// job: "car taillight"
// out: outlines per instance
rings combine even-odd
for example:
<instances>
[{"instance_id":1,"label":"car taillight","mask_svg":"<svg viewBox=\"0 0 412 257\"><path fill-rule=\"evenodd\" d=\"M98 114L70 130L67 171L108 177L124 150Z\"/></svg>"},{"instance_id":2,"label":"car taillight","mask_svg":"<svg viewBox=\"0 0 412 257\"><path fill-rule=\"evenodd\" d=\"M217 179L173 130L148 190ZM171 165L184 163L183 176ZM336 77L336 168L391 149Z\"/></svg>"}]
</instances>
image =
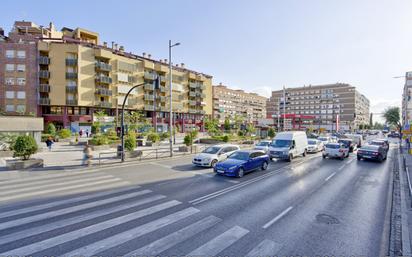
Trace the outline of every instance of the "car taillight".
<instances>
[{"instance_id":1,"label":"car taillight","mask_svg":"<svg viewBox=\"0 0 412 257\"><path fill-rule=\"evenodd\" d=\"M373 152L373 155L378 155L380 153L376 152Z\"/></svg>"}]
</instances>

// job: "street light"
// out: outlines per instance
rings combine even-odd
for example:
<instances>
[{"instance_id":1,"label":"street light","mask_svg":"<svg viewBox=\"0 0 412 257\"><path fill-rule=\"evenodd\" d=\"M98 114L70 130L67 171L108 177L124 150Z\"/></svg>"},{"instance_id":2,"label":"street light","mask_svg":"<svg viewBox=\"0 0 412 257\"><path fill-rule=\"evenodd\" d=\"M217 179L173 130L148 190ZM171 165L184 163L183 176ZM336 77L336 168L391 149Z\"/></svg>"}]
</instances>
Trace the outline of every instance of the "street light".
<instances>
[{"instance_id":1,"label":"street light","mask_svg":"<svg viewBox=\"0 0 412 257\"><path fill-rule=\"evenodd\" d=\"M172 62L171 57L172 59L171 53L172 47L174 47L180 45L180 43L176 43L172 45L172 41L170 39L169 41L169 80L170 100L170 105L169 124L169 132L170 136L169 140L170 144L170 157L174 156L173 155L173 121L172 102Z\"/></svg>"}]
</instances>

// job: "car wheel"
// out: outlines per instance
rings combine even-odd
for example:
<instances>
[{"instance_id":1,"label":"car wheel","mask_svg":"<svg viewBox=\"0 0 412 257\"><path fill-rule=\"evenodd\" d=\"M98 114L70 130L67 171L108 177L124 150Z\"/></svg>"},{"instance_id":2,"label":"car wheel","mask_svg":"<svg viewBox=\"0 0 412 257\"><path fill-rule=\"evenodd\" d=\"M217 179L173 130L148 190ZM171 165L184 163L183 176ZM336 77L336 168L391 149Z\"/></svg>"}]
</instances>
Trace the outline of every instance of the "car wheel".
<instances>
[{"instance_id":1,"label":"car wheel","mask_svg":"<svg viewBox=\"0 0 412 257\"><path fill-rule=\"evenodd\" d=\"M302 155L304 156L302 157L305 157L307 153L306 149L305 149Z\"/></svg>"},{"instance_id":2,"label":"car wheel","mask_svg":"<svg viewBox=\"0 0 412 257\"><path fill-rule=\"evenodd\" d=\"M293 155L291 154L289 154L287 161L290 162L293 160Z\"/></svg>"},{"instance_id":3,"label":"car wheel","mask_svg":"<svg viewBox=\"0 0 412 257\"><path fill-rule=\"evenodd\" d=\"M324 160L326 157L327 156L323 154L322 156Z\"/></svg>"},{"instance_id":4,"label":"car wheel","mask_svg":"<svg viewBox=\"0 0 412 257\"><path fill-rule=\"evenodd\" d=\"M214 168L217 162L217 160L212 160L211 165L212 168Z\"/></svg>"},{"instance_id":5,"label":"car wheel","mask_svg":"<svg viewBox=\"0 0 412 257\"><path fill-rule=\"evenodd\" d=\"M267 170L268 166L268 162L265 161L262 165L261 170Z\"/></svg>"},{"instance_id":6,"label":"car wheel","mask_svg":"<svg viewBox=\"0 0 412 257\"><path fill-rule=\"evenodd\" d=\"M244 175L244 169L242 168L240 168L238 172L237 178L238 176L238 178L242 178Z\"/></svg>"},{"instance_id":7,"label":"car wheel","mask_svg":"<svg viewBox=\"0 0 412 257\"><path fill-rule=\"evenodd\" d=\"M359 156L357 156L357 160L361 160L361 157Z\"/></svg>"},{"instance_id":8,"label":"car wheel","mask_svg":"<svg viewBox=\"0 0 412 257\"><path fill-rule=\"evenodd\" d=\"M383 162L383 156L381 156L383 155L379 156L378 160L379 162Z\"/></svg>"}]
</instances>

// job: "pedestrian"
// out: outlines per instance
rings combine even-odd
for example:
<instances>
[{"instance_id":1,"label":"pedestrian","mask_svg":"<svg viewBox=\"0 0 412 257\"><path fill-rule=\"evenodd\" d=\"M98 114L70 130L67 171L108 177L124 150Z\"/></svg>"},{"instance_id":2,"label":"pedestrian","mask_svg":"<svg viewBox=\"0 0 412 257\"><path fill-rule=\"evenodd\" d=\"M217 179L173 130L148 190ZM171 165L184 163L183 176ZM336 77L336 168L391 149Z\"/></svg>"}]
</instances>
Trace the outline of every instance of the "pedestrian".
<instances>
[{"instance_id":1,"label":"pedestrian","mask_svg":"<svg viewBox=\"0 0 412 257\"><path fill-rule=\"evenodd\" d=\"M86 136L88 139L89 135L89 131L90 130L86 129Z\"/></svg>"},{"instance_id":2,"label":"pedestrian","mask_svg":"<svg viewBox=\"0 0 412 257\"><path fill-rule=\"evenodd\" d=\"M83 130L81 128L79 132L80 137L82 137L83 133Z\"/></svg>"},{"instance_id":3,"label":"pedestrian","mask_svg":"<svg viewBox=\"0 0 412 257\"><path fill-rule=\"evenodd\" d=\"M51 151L53 142L52 137L49 136L45 142L49 150L50 151Z\"/></svg>"},{"instance_id":4,"label":"pedestrian","mask_svg":"<svg viewBox=\"0 0 412 257\"><path fill-rule=\"evenodd\" d=\"M90 146L87 144L86 144L83 151L83 161L82 165L86 165L87 163L87 166L91 166L91 160L93 156L92 154L92 150Z\"/></svg>"}]
</instances>

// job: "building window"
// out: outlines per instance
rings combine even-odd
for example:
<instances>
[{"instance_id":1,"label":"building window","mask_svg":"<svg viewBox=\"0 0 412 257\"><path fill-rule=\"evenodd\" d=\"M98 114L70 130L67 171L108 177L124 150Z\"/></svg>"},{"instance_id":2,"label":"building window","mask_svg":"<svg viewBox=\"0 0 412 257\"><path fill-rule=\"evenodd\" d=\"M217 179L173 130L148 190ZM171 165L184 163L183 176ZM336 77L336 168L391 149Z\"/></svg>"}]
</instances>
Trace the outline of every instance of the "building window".
<instances>
[{"instance_id":1,"label":"building window","mask_svg":"<svg viewBox=\"0 0 412 257\"><path fill-rule=\"evenodd\" d=\"M15 79L13 78L5 78L5 84L8 85L14 85L15 83Z\"/></svg>"},{"instance_id":2,"label":"building window","mask_svg":"<svg viewBox=\"0 0 412 257\"><path fill-rule=\"evenodd\" d=\"M7 57L5 58L14 58L15 54L15 51L13 50L6 50L5 56ZM14 107L13 108L14 110Z\"/></svg>"},{"instance_id":3,"label":"building window","mask_svg":"<svg viewBox=\"0 0 412 257\"><path fill-rule=\"evenodd\" d=\"M26 58L26 51L22 50L18 50L20 51L17 51L17 58L21 58L20 59Z\"/></svg>"},{"instance_id":4,"label":"building window","mask_svg":"<svg viewBox=\"0 0 412 257\"><path fill-rule=\"evenodd\" d=\"M52 106L50 109L50 114L62 114L63 112L62 113L62 108L57 106Z\"/></svg>"},{"instance_id":5,"label":"building window","mask_svg":"<svg viewBox=\"0 0 412 257\"><path fill-rule=\"evenodd\" d=\"M15 97L15 92L13 91L6 91L6 98L9 99L14 99Z\"/></svg>"},{"instance_id":6,"label":"building window","mask_svg":"<svg viewBox=\"0 0 412 257\"><path fill-rule=\"evenodd\" d=\"M6 71L14 71L14 64L6 64Z\"/></svg>"},{"instance_id":7,"label":"building window","mask_svg":"<svg viewBox=\"0 0 412 257\"><path fill-rule=\"evenodd\" d=\"M20 99L25 99L26 97L26 92L24 91L18 91L17 94L17 98Z\"/></svg>"},{"instance_id":8,"label":"building window","mask_svg":"<svg viewBox=\"0 0 412 257\"><path fill-rule=\"evenodd\" d=\"M26 65L24 64L18 64L17 67L17 71L20 72L25 72Z\"/></svg>"},{"instance_id":9,"label":"building window","mask_svg":"<svg viewBox=\"0 0 412 257\"><path fill-rule=\"evenodd\" d=\"M17 84L20 85L25 85L26 83L26 79L24 78L17 78Z\"/></svg>"},{"instance_id":10,"label":"building window","mask_svg":"<svg viewBox=\"0 0 412 257\"><path fill-rule=\"evenodd\" d=\"M16 112L24 113L26 110L26 106L24 105L17 105L16 108Z\"/></svg>"},{"instance_id":11,"label":"building window","mask_svg":"<svg viewBox=\"0 0 412 257\"><path fill-rule=\"evenodd\" d=\"M6 111L9 112L14 112L14 105L6 105Z\"/></svg>"}]
</instances>

